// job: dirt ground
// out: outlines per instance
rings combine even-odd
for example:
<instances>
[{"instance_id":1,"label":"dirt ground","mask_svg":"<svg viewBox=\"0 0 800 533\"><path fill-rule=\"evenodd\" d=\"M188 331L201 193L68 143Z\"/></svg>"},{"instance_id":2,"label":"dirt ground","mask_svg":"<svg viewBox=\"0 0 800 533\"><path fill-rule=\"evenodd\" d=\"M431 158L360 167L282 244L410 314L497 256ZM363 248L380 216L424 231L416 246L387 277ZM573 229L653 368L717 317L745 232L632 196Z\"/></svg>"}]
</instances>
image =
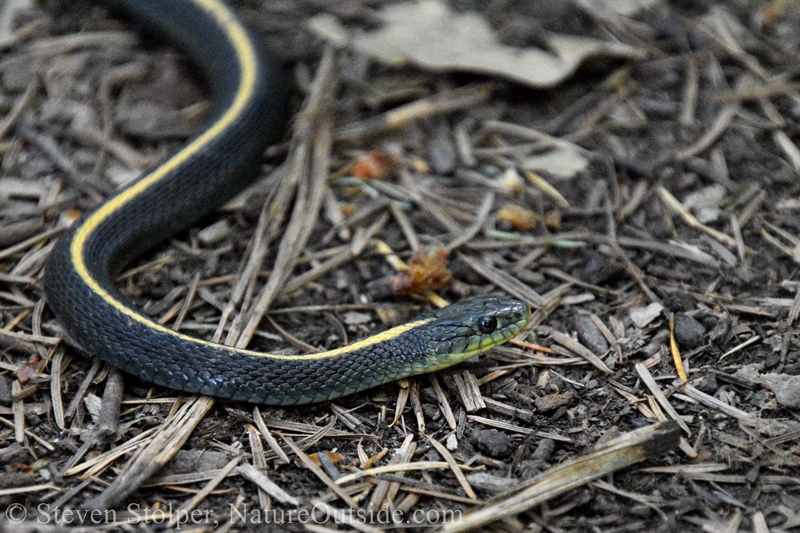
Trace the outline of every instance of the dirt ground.
<instances>
[{"instance_id":1,"label":"dirt ground","mask_svg":"<svg viewBox=\"0 0 800 533\"><path fill-rule=\"evenodd\" d=\"M453 1L449 17L478 13L503 45L557 54L554 35L574 35L623 46L626 53L592 54L558 82L542 86L493 72L384 63L351 47L330 47L308 24L323 14L355 32L381 28L384 3L373 0L247 0L235 6L285 69L291 125L283 141L266 152L259 181L233 201L129 265L117 281L121 290L156 321L195 337L237 339L254 322L249 348L288 354L339 347L397 325L434 306L487 294L516 297L533 307L532 323L517 340L455 367L310 407L276 408L187 396L114 371L67 339L44 299L41 277L49 250L68 224L186 142L212 113L201 81L181 54L89 3L52 2L19 10L6 28L0 19L0 472L0 530L157 531L455 531L559 532L674 531L737 532L800 531L800 216L800 4L793 2L651 2L625 12L623 2ZM275 264L281 247L295 251L290 262ZM274 275L283 281L274 295L264 288ZM316 183L323 189L317 206L308 198Z\"/></svg>"}]
</instances>

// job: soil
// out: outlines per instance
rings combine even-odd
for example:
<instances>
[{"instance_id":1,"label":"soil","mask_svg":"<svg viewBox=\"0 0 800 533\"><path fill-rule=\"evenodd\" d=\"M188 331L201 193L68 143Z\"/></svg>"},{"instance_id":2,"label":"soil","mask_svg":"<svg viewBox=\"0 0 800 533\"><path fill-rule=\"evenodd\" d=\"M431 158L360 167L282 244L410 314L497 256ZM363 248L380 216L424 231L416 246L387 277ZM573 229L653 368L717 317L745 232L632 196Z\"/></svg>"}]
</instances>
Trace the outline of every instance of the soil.
<instances>
[{"instance_id":1,"label":"soil","mask_svg":"<svg viewBox=\"0 0 800 533\"><path fill-rule=\"evenodd\" d=\"M182 145L213 114L203 81L181 54L92 4L34 7L18 12L10 33L0 36L0 326L0 506L7 508L0 529L161 530L173 516L181 530L290 531L446 529L486 508L500 520L481 526L487 531L800 531L800 217L800 85L800 5L790 2L653 2L628 16L565 2L453 2L453 10L480 12L508 45L544 48L551 33L579 34L630 45L639 52L637 59L590 59L561 85L543 90L483 74L427 71L413 66L388 66L347 49L334 50L328 108L304 105L324 64L325 44L304 26L309 18L324 12L363 30L379 26L380 1L239 2L237 12L260 33L286 74L293 128L265 154L260 179L241 196L127 266L117 285L137 306L162 323L203 339L242 333L242 324L255 315L259 325L247 347L281 353L336 348L399 324L437 305L483 295L512 296L533 306L532 323L517 340L461 365L317 405L283 409L193 398L114 371L67 338L45 302L41 279L48 252L64 227ZM336 138L323 170L325 189L319 215L288 266L274 267L292 208L303 192L288 188L284 219L262 231L276 190L288 187L286 158L301 143L313 147L326 132ZM598 453L609 440L667 426L671 436L620 467L605 466L514 511L504 511L516 493L566 477L553 469ZM251 306L275 274L286 280L262 317ZM263 255L238 304L228 309L244 266L255 252ZM423 105L399 126L386 121L387 113L411 104ZM580 170L538 168L540 157L555 154ZM362 470L397 464L397 469L361 474Z\"/></svg>"}]
</instances>

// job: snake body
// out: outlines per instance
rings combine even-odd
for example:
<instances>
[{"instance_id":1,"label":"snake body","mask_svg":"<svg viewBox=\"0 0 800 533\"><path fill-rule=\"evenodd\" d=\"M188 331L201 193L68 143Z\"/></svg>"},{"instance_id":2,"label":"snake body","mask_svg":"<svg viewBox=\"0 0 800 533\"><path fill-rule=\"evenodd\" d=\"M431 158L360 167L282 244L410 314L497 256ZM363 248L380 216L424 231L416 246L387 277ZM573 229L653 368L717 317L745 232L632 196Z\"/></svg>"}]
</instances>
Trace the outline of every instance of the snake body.
<instances>
[{"instance_id":1,"label":"snake body","mask_svg":"<svg viewBox=\"0 0 800 533\"><path fill-rule=\"evenodd\" d=\"M133 375L177 390L270 405L299 405L333 399L397 379L450 366L485 351L519 333L530 317L530 309L519 301L503 298L480 298L445 308L337 350L302 356L277 355L233 348L187 336L158 324L135 307L115 287L113 279L134 257L184 229L223 203L255 177L263 150L283 129L283 93L278 77L247 29L221 0L118 0L106 2L184 51L204 75L217 112L206 128L172 156L77 221L58 241L46 263L44 283L47 302L68 334L87 351Z\"/></svg>"}]
</instances>

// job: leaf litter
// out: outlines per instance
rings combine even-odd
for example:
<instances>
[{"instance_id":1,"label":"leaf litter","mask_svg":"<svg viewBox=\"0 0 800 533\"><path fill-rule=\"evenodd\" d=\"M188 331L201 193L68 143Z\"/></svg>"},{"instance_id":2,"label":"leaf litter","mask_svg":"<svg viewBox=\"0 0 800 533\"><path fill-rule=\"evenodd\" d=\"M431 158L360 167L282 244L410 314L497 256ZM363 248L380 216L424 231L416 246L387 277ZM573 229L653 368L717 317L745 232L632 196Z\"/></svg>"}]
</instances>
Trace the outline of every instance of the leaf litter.
<instances>
[{"instance_id":1,"label":"leaf litter","mask_svg":"<svg viewBox=\"0 0 800 533\"><path fill-rule=\"evenodd\" d=\"M317 406L283 410L179 396L91 362L61 331L42 298L40 278L47 253L63 227L125 181L177 147L208 108L178 54L158 46L140 49L137 35L98 10L54 14L27 10L3 41L0 81L2 175L0 179L0 370L0 498L5 508L30 511L29 521L12 526L19 531L42 528L43 509L74 525L91 508L106 511L102 527L153 530L168 524L223 531L256 529L268 522L294 530L404 530L415 515L428 530L603 530L790 531L800 527L800 450L797 249L797 86L791 82L800 36L800 9L794 3L680 7L663 1L624 10L624 2L568 4L558 20L587 23L578 38L594 49L584 59L559 63L559 39L534 36L520 46L520 29L544 25L550 37L565 30L510 3L500 11L467 13L433 4L398 4L375 11L369 3L330 8L325 16L347 21L347 31L375 38L388 11L447 31L385 53L404 67L380 65L358 49L322 54L298 28L323 11L288 4L244 8L249 22L285 44L300 92L309 98L291 144L271 148L264 161L264 180L200 225L143 258L120 277L119 287L161 322L189 334L267 350L335 347L402 322L423 308L486 293L507 293L531 303L535 314L524 336L472 363ZM530 79L505 75L475 84L462 73L495 73L457 58L450 62L424 48L438 42L444 53L494 50L501 71L509 69L508 52L532 47L545 63L535 63L550 90L525 92ZM379 280L390 280L416 257L441 257L416 273L420 295L397 301ZM288 170L280 165L292 144L317 152L315 161L296 157ZM596 51L610 44L624 51L615 62L597 61ZM161 107L137 123L136 100ZM314 211L291 215L294 196ZM303 519L313 510L323 513L324 526ZM448 282L438 290L426 283L430 273Z\"/></svg>"}]
</instances>

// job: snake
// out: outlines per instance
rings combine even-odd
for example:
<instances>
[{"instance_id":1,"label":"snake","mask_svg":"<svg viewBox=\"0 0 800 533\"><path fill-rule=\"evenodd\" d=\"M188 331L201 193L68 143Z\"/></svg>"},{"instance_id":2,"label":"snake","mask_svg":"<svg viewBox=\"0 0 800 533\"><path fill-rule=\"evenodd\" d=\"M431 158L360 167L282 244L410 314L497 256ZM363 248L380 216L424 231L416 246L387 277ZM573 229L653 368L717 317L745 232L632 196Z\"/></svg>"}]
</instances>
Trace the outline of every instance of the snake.
<instances>
[{"instance_id":1,"label":"snake","mask_svg":"<svg viewBox=\"0 0 800 533\"><path fill-rule=\"evenodd\" d=\"M106 0L112 9L185 53L206 82L213 111L203 129L165 160L79 218L58 238L44 266L44 297L66 335L93 356L146 381L180 391L266 405L293 406L332 400L406 377L440 370L482 353L517 336L530 320L531 308L519 300L503 297L480 297L431 311L403 324L338 349L303 355L271 354L214 343L164 327L134 305L115 285L115 279L130 262L166 239L185 230L239 192L256 177L265 148L279 138L285 128L285 90L278 68L270 61L258 40L232 9L220 0Z\"/></svg>"}]
</instances>

